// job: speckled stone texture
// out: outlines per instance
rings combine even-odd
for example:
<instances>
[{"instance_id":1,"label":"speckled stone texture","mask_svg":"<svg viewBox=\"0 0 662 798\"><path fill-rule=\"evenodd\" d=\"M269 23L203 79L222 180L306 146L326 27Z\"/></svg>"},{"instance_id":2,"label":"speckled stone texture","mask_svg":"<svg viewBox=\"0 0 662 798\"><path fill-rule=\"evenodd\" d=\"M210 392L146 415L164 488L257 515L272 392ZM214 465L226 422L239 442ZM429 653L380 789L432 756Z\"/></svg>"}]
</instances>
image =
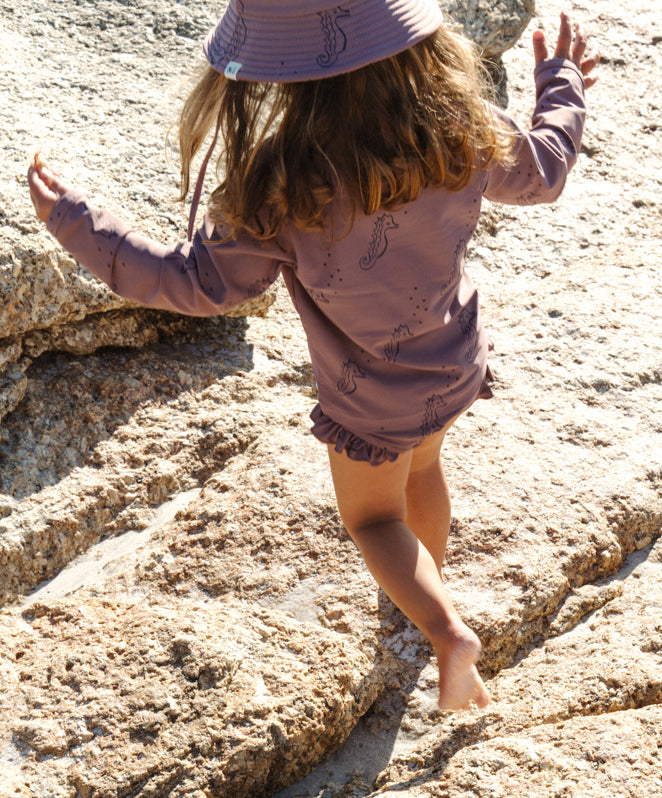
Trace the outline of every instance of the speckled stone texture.
<instances>
[{"instance_id":1,"label":"speckled stone texture","mask_svg":"<svg viewBox=\"0 0 662 798\"><path fill-rule=\"evenodd\" d=\"M601 42L600 82L589 93L589 118L583 151L559 203L534 209L488 207L468 255L494 348L495 399L478 403L450 430L443 454L453 497L453 526L445 575L450 592L484 645L480 666L495 700L487 710L442 715L436 708L435 664L425 641L377 589L338 519L324 450L307 431L315 390L301 327L281 285L268 317L165 320L149 311L76 298L85 275L70 263L51 270L75 322L57 315L10 335L0 356L16 407L3 418L0 445L0 798L180 798L419 796L648 798L660 792L662 484L661 206L662 154L658 145L661 45L650 4L599 1L573 12ZM181 78L219 9L203 4L125 5L111 2L20 11L2 4L0 36L11 56L0 71L2 128L11 129L0 201L3 251L10 258L64 258L31 218L23 169L37 143L71 176L154 235L179 236L184 218L173 203L177 176L162 154L164 116L175 113ZM539 0L537 15L518 45L505 53L512 113L524 121L532 105L530 32L540 25L552 40L562 3ZM141 348L117 348L114 330Z\"/></svg>"}]
</instances>

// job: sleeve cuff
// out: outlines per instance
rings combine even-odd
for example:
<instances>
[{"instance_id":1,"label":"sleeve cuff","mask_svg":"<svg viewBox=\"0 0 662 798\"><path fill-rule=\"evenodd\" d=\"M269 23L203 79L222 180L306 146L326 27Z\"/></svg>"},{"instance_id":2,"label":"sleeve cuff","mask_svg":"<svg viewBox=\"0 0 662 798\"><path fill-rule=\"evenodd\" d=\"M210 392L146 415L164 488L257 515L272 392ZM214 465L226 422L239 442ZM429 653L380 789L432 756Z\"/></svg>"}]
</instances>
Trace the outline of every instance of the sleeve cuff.
<instances>
[{"instance_id":1,"label":"sleeve cuff","mask_svg":"<svg viewBox=\"0 0 662 798\"><path fill-rule=\"evenodd\" d=\"M565 70L567 69L575 74L580 79L582 88L584 85L584 78L583 74L577 65L569 59L559 58L551 58L543 61L537 64L534 71L534 76L538 95L545 87L545 86Z\"/></svg>"},{"instance_id":2,"label":"sleeve cuff","mask_svg":"<svg viewBox=\"0 0 662 798\"><path fill-rule=\"evenodd\" d=\"M59 229L69 213L72 207L78 203L87 201L87 194L81 189L73 187L67 190L56 203L46 223L47 230L57 239Z\"/></svg>"}]
</instances>

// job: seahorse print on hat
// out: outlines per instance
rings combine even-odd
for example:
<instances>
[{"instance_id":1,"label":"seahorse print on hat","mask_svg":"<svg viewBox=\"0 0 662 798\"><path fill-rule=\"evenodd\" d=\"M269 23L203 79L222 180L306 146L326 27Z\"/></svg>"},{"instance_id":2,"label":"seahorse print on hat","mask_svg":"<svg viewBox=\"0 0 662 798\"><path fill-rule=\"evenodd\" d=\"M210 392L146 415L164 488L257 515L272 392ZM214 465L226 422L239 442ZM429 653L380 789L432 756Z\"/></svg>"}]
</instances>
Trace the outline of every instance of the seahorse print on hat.
<instances>
[{"instance_id":1,"label":"seahorse print on hat","mask_svg":"<svg viewBox=\"0 0 662 798\"><path fill-rule=\"evenodd\" d=\"M388 240L386 234L387 230L399 228L392 215L384 213L379 216L375 222L372 237L368 251L368 253L359 260L360 269L367 270L372 269L377 260L383 256L388 247Z\"/></svg>"},{"instance_id":2,"label":"seahorse print on hat","mask_svg":"<svg viewBox=\"0 0 662 798\"><path fill-rule=\"evenodd\" d=\"M446 407L446 403L442 396L438 394L432 394L427 398L424 413L424 417L423 422L420 428L422 435L424 438L442 429L447 421Z\"/></svg>"},{"instance_id":3,"label":"seahorse print on hat","mask_svg":"<svg viewBox=\"0 0 662 798\"><path fill-rule=\"evenodd\" d=\"M353 360L344 361L340 379L338 380L337 387L338 391L344 395L348 395L357 390L356 378L366 378L366 372Z\"/></svg>"},{"instance_id":4,"label":"seahorse print on hat","mask_svg":"<svg viewBox=\"0 0 662 798\"><path fill-rule=\"evenodd\" d=\"M244 4L243 0L239 0L238 5L239 9L239 13L231 39L227 46L223 48L216 57L220 60L234 61L245 43L247 35L247 28L244 15Z\"/></svg>"},{"instance_id":5,"label":"seahorse print on hat","mask_svg":"<svg viewBox=\"0 0 662 798\"><path fill-rule=\"evenodd\" d=\"M395 363L399 354L400 342L404 337L411 337L414 335L406 324L401 324L396 328L394 329L389 342L384 346L384 354L387 360L387 361Z\"/></svg>"},{"instance_id":6,"label":"seahorse print on hat","mask_svg":"<svg viewBox=\"0 0 662 798\"><path fill-rule=\"evenodd\" d=\"M340 54L345 51L347 44L346 36L339 24L338 20L350 16L351 12L339 6L332 9L318 12L321 22L321 28L324 35L324 53L320 53L316 58L316 62L320 67L327 68L333 66L336 62Z\"/></svg>"}]
</instances>

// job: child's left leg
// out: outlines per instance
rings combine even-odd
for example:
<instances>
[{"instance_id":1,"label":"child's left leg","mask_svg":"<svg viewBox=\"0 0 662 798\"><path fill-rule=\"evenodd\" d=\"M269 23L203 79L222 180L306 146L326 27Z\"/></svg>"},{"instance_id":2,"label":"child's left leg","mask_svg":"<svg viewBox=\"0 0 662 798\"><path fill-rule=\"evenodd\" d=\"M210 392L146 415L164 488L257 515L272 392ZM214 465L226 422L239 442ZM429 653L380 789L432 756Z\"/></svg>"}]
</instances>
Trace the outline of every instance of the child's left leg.
<instances>
[{"instance_id":1,"label":"child's left leg","mask_svg":"<svg viewBox=\"0 0 662 798\"><path fill-rule=\"evenodd\" d=\"M451 520L451 498L441 459L441 449L445 434L454 421L450 421L443 430L428 438L413 450L406 489L407 509L406 523L431 554L440 573L445 555Z\"/></svg>"},{"instance_id":2,"label":"child's left leg","mask_svg":"<svg viewBox=\"0 0 662 798\"><path fill-rule=\"evenodd\" d=\"M330 463L340 514L347 529L359 548L370 571L390 598L432 642L438 659L440 671L440 707L448 709L466 708L472 700L479 706L486 706L490 699L475 666L480 650L478 638L461 620L443 584L437 564L431 554L406 524L407 511L406 490L412 458L411 452L399 456L395 462L374 467L366 463L353 461L329 446Z\"/></svg>"}]
</instances>

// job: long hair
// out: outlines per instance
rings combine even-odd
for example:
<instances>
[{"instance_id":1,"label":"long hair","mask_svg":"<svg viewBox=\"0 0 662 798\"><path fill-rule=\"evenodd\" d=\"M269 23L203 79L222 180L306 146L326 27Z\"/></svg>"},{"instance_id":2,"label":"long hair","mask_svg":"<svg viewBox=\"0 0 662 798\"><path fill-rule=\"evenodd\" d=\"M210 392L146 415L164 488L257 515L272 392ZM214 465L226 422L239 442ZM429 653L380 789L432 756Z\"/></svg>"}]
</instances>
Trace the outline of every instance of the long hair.
<instances>
[{"instance_id":1,"label":"long hair","mask_svg":"<svg viewBox=\"0 0 662 798\"><path fill-rule=\"evenodd\" d=\"M434 34L401 53L352 72L318 80L283 84L231 81L209 67L185 103L180 119L181 201L189 191L191 163L210 130L218 124L223 143L215 168L221 182L211 197L208 214L234 238L242 230L263 241L275 239L286 220L303 230L325 230L325 210L339 190L350 199L355 213L358 207L367 214L393 209L416 198L423 187L440 186L456 192L468 184L476 170L494 159L506 161L510 144L504 131L497 129L485 100L487 82L474 46L462 36L442 27Z\"/></svg>"}]
</instances>

